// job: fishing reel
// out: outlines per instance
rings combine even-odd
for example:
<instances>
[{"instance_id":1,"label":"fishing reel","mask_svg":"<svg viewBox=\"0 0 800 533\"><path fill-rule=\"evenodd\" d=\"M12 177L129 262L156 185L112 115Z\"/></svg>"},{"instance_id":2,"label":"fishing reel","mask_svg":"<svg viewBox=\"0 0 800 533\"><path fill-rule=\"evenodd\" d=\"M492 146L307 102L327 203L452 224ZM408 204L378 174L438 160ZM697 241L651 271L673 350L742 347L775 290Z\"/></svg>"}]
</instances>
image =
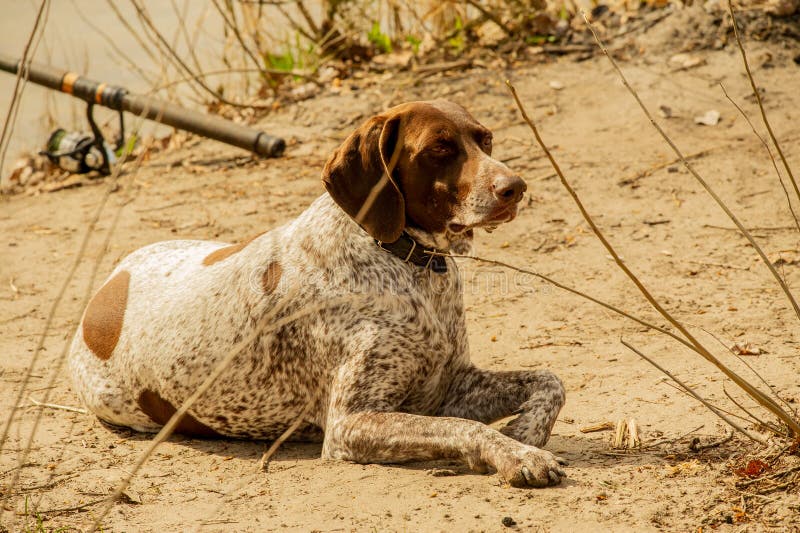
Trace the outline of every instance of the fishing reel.
<instances>
[{"instance_id":1,"label":"fishing reel","mask_svg":"<svg viewBox=\"0 0 800 533\"><path fill-rule=\"evenodd\" d=\"M47 148L39 153L47 156L54 165L71 173L82 174L95 171L102 175L109 175L117 159L115 154L122 146L124 142L124 120L122 111L118 111L120 124L119 135L113 150L105 140L93 117L94 102L87 105L87 119L91 129L92 135L80 132L68 132L62 128L57 129L51 134L47 143Z\"/></svg>"}]
</instances>

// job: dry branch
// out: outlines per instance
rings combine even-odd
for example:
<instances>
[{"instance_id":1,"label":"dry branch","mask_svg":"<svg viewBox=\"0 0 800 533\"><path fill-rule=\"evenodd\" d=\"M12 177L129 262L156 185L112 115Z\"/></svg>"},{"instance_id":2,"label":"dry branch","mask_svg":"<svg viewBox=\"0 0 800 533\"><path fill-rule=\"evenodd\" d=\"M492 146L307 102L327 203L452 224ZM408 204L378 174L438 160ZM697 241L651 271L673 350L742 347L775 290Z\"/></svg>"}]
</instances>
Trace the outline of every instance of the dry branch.
<instances>
[{"instance_id":1,"label":"dry branch","mask_svg":"<svg viewBox=\"0 0 800 533\"><path fill-rule=\"evenodd\" d=\"M714 365L752 397L785 423L795 435L800 435L800 424L767 395L744 379L724 364L700 343L688 330L684 325L665 310L638 278L627 266L595 223L575 191L566 178L541 137L534 123L528 116L512 84L506 81L523 118L532 131L538 143L544 151L563 185L573 199L587 223L620 268L631 280L651 305L684 336L686 340L692 344L697 352ZM632 91L636 98L640 102L638 96L625 81L626 86ZM607 57L614 61L604 48ZM712 191L708 189L714 197L718 198ZM738 218L733 220L739 225ZM767 259L767 264L774 269ZM787 295L791 296L787 287ZM720 205L725 205L719 200ZM684 162L688 168L688 162ZM594 33L594 28L590 26Z\"/></svg>"},{"instance_id":2,"label":"dry branch","mask_svg":"<svg viewBox=\"0 0 800 533\"><path fill-rule=\"evenodd\" d=\"M295 285L289 289L283 297L270 312L265 314L259 321L251 333L237 344L225 355L191 396L187 398L152 440L111 496L106 499L106 503L97 515L90 530L92 532L97 531L103 519L128 486L133 478L159 445L171 435L180 421L192 406L216 381L233 361L236 356L255 341L258 336L276 331L288 324L301 318L328 308L334 307L356 300L353 295L328 300L315 305L307 306L283 318L275 320L285 303L292 300L299 286Z\"/></svg>"},{"instance_id":3,"label":"dry branch","mask_svg":"<svg viewBox=\"0 0 800 533\"><path fill-rule=\"evenodd\" d=\"M39 6L33 28L30 33L25 45L16 77L7 115L0 137L0 177L2 177L2 169L10 141L11 132L13 131L13 124L16 118L16 110L17 110L22 91L28 78L28 69L29 67L28 56L32 55L30 49L35 38L46 9L49 5L49 0L42 0ZM4 439L0 439L0 449L2 449L2 443Z\"/></svg>"},{"instance_id":4,"label":"dry branch","mask_svg":"<svg viewBox=\"0 0 800 533\"><path fill-rule=\"evenodd\" d=\"M117 163L111 176L107 188L95 213L88 227L75 261L53 306L31 362L19 393L20 398L24 393L51 324L53 315L74 275L86 249L88 241L104 209L106 203L111 194L119 189L119 178L127 158L127 153L121 161ZM119 221L122 210L130 201L130 197L118 206L117 210L98 254L95 258L80 308L85 309L93 292L93 288L100 264L106 252L109 248L110 240ZM18 461L18 468L10 485L12 489L17 485L22 467L29 455L43 415L43 409L39 408L26 443ZM50 396L55 387L56 380L60 377L63 366L67 358L72 338L76 332L73 331L64 344L48 383L45 394L43 404L48 404ZM128 177L128 181L132 183L140 168L147 150L143 150L138 156L133 170ZM5 438L12 422L14 411L18 408L19 402L17 402L9 417L3 436ZM138 136L141 123L133 129L134 135ZM139 117L140 119L148 113L146 108ZM4 498L0 499L0 504L4 503Z\"/></svg>"},{"instance_id":5,"label":"dry branch","mask_svg":"<svg viewBox=\"0 0 800 533\"><path fill-rule=\"evenodd\" d=\"M643 103L638 94L629 83L620 68L599 37L594 27L584 11L583 16L598 45L609 60L626 88L630 92L649 121L681 160L685 167L695 178L726 214L730 218L756 251L770 271L780 286L793 308L796 315L800 320L800 307L783 279L769 260L764 252L749 232L719 196L697 172L684 156L678 147L656 122L647 108ZM800 434L800 425L793 421L791 425L795 434Z\"/></svg>"},{"instance_id":6,"label":"dry branch","mask_svg":"<svg viewBox=\"0 0 800 533\"><path fill-rule=\"evenodd\" d=\"M800 201L800 190L785 156L768 120L765 112L760 94L753 78L742 42L739 33L734 9L731 0L728 0L728 5L735 37L752 90L758 104L761 113L762 119L781 159L787 173L794 188L796 194Z\"/></svg>"},{"instance_id":7,"label":"dry branch","mask_svg":"<svg viewBox=\"0 0 800 533\"><path fill-rule=\"evenodd\" d=\"M620 339L621 343L666 375L692 396L733 428L749 438L764 445L767 441L762 437L748 432L728 417L718 409L704 399L691 388L653 360L645 355L640 351L628 343L624 339Z\"/></svg>"},{"instance_id":8,"label":"dry branch","mask_svg":"<svg viewBox=\"0 0 800 533\"><path fill-rule=\"evenodd\" d=\"M173 60L190 76L195 75L191 68L170 45L162 34L158 30L144 7L135 0L130 0L140 18L153 33L158 41L167 51ZM264 106L240 103L232 101L226 98L218 92L212 89L199 77L194 79L199 86L216 100L231 107L242 108L265 109L270 109L270 106Z\"/></svg>"},{"instance_id":9,"label":"dry branch","mask_svg":"<svg viewBox=\"0 0 800 533\"><path fill-rule=\"evenodd\" d=\"M305 420L305 417L310 410L314 402L309 401L301 412L287 429L274 441L270 447L262 456L259 462L259 470L266 472L268 469L268 465L271 458L276 452L279 447L292 435Z\"/></svg>"},{"instance_id":10,"label":"dry branch","mask_svg":"<svg viewBox=\"0 0 800 533\"><path fill-rule=\"evenodd\" d=\"M720 86L725 96L729 101L739 112L744 118L750 127L754 134L759 140L766 150L769 156L777 176L782 189L785 195L788 206L798 231L800 231L800 222L794 210L789 193L784 183L771 149L765 139L758 133L750 119L741 107L730 97L722 83L719 83Z\"/></svg>"}]
</instances>

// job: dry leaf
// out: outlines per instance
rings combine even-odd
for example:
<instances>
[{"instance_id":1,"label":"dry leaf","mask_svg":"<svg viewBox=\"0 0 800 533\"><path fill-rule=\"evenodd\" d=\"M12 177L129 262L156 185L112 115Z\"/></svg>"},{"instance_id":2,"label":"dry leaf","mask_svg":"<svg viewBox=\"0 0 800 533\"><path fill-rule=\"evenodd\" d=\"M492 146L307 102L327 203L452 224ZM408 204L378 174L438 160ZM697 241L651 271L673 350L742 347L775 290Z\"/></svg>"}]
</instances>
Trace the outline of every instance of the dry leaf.
<instances>
[{"instance_id":1,"label":"dry leaf","mask_svg":"<svg viewBox=\"0 0 800 533\"><path fill-rule=\"evenodd\" d=\"M763 461L756 459L754 460L750 460L744 467L733 470L735 474L741 477L745 477L754 478L758 477L766 471L770 469L770 465Z\"/></svg>"}]
</instances>

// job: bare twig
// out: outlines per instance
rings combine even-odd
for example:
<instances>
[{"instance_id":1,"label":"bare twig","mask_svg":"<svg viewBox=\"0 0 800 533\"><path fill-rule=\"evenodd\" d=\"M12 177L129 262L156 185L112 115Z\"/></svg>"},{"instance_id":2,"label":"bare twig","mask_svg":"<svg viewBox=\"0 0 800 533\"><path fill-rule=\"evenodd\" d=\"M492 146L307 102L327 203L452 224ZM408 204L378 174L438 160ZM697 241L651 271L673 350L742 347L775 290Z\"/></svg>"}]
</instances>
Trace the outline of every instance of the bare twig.
<instances>
[{"instance_id":1,"label":"bare twig","mask_svg":"<svg viewBox=\"0 0 800 533\"><path fill-rule=\"evenodd\" d=\"M71 0L73 10L91 30L101 36L108 46L126 63L128 68L135 71L143 80L149 84L153 84L154 80L118 45L118 39L111 36L99 26L94 23L91 18L85 15L83 11L77 3L77 0Z\"/></svg>"},{"instance_id":2,"label":"bare twig","mask_svg":"<svg viewBox=\"0 0 800 533\"><path fill-rule=\"evenodd\" d=\"M718 409L704 399L691 388L676 377L640 351L628 343L624 339L620 339L621 343L635 353L666 375L702 404L723 420L729 425L749 438L764 445L767 441L762 437L748 432L724 414Z\"/></svg>"},{"instance_id":3,"label":"bare twig","mask_svg":"<svg viewBox=\"0 0 800 533\"><path fill-rule=\"evenodd\" d=\"M717 440L708 443L703 445L697 444L699 442L699 438L695 438L690 446L690 451L698 452L718 447L728 442L732 439L735 434L735 430L731 430L727 436Z\"/></svg>"},{"instance_id":4,"label":"bare twig","mask_svg":"<svg viewBox=\"0 0 800 533\"><path fill-rule=\"evenodd\" d=\"M477 10L485 17L490 20L500 28L508 36L514 35L510 28L494 13L490 10L483 6L476 0L466 0L466 2Z\"/></svg>"},{"instance_id":5,"label":"bare twig","mask_svg":"<svg viewBox=\"0 0 800 533\"><path fill-rule=\"evenodd\" d=\"M244 487L258 476L262 476L268 469L268 462L282 444L291 437L305 419L306 414L309 412L313 403L309 401L301 412L292 423L272 444L269 448L262 456L258 463L258 467L255 473L249 475L244 478L233 487L225 492L217 506L200 521L199 530L207 526L218 522L211 518L217 514L225 504L227 498L237 493Z\"/></svg>"},{"instance_id":6,"label":"bare twig","mask_svg":"<svg viewBox=\"0 0 800 533\"><path fill-rule=\"evenodd\" d=\"M16 116L16 111L22 91L27 81L29 73L29 64L28 60L31 50L32 43L36 38L40 26L44 17L45 12L49 5L49 0L42 0L36 15L35 22L24 47L17 72L8 112L0 136L0 174L2 178L2 170L9 144L11 133ZM4 439L0 439L0 449L2 449L2 443Z\"/></svg>"},{"instance_id":7,"label":"bare twig","mask_svg":"<svg viewBox=\"0 0 800 533\"><path fill-rule=\"evenodd\" d=\"M136 0L129 0L137 12L140 18L153 33L158 41L165 47L175 62L190 76L195 76L191 68L170 45L158 30L147 12L141 4ZM239 108L270 109L270 106L264 106L252 104L245 104L232 101L226 98L218 92L212 89L199 77L194 79L199 86L216 100L230 106Z\"/></svg>"},{"instance_id":8,"label":"bare twig","mask_svg":"<svg viewBox=\"0 0 800 533\"><path fill-rule=\"evenodd\" d=\"M800 435L800 424L776 402L725 365L710 352L677 320L659 304L619 257L594 223L575 192L566 180L542 140L534 124L527 116L512 86L508 82L519 108L554 167L560 178L592 229L615 260L617 264L628 276L656 310L684 335L687 340L693 344L702 355L758 402L787 424L794 435ZM694 169L689 162L683 159L684 165L704 187L737 226L761 257L780 285L795 310L796 314L800 318L800 308L783 280L765 254L746 229L720 198ZM599 45L622 79L624 84L634 97L649 120L679 157L683 158L682 153L654 120L636 92L630 85L615 61L600 40L594 28L584 13L584 18Z\"/></svg>"},{"instance_id":9,"label":"bare twig","mask_svg":"<svg viewBox=\"0 0 800 533\"><path fill-rule=\"evenodd\" d=\"M54 409L61 410L83 414L88 414L86 409L49 403L40 402L32 397L29 397L31 403L35 406Z\"/></svg>"},{"instance_id":10,"label":"bare twig","mask_svg":"<svg viewBox=\"0 0 800 533\"><path fill-rule=\"evenodd\" d=\"M740 355L728 345L727 345L716 335L702 326L696 326L703 330L707 334L713 338L718 344L737 358L754 375L768 388L775 398L785 405L788 411L796 415L796 412L790 403L778 394L777 390L751 365L747 361L745 358Z\"/></svg>"},{"instance_id":11,"label":"bare twig","mask_svg":"<svg viewBox=\"0 0 800 533\"><path fill-rule=\"evenodd\" d=\"M101 503L106 500L103 498L94 500L81 504L73 506L46 510L36 511L37 514L46 515L56 515L71 512L79 511Z\"/></svg>"},{"instance_id":12,"label":"bare twig","mask_svg":"<svg viewBox=\"0 0 800 533\"><path fill-rule=\"evenodd\" d=\"M262 66L262 63L250 49L248 45L246 44L244 39L235 20L230 20L226 12L219 3L218 0L212 0L212 3L223 20L226 26L231 30L245 54L250 58L255 66L260 70Z\"/></svg>"},{"instance_id":13,"label":"bare twig","mask_svg":"<svg viewBox=\"0 0 800 533\"><path fill-rule=\"evenodd\" d=\"M740 51L745 69L761 113L762 119L766 127L771 139L774 144L792 184L799 201L800 199L800 190L790 167L768 120L765 112L760 94L753 78L739 32L734 9L732 2L728 0L728 5L735 37Z\"/></svg>"},{"instance_id":14,"label":"bare twig","mask_svg":"<svg viewBox=\"0 0 800 533\"><path fill-rule=\"evenodd\" d=\"M696 351L694 346L683 338L670 331L631 314L615 306L572 287L563 284L547 276L534 271L518 267L501 261L468 255L459 255L426 251L425 253L450 257L468 259L494 265L503 267L536 277L561 289L586 299L611 311L621 316L629 319L645 327L669 336L682 344L688 348Z\"/></svg>"},{"instance_id":15,"label":"bare twig","mask_svg":"<svg viewBox=\"0 0 800 533\"><path fill-rule=\"evenodd\" d=\"M720 86L725 96L729 101L739 112L747 122L754 134L759 140L767 151L777 176L782 189L785 195L788 206L798 231L800 231L800 222L794 210L792 202L788 191L784 183L771 149L765 139L758 133L749 117L739 105L730 97L722 83L719 83Z\"/></svg>"},{"instance_id":16,"label":"bare twig","mask_svg":"<svg viewBox=\"0 0 800 533\"><path fill-rule=\"evenodd\" d=\"M584 12L583 17L599 46L618 74L626 88L634 98L650 122L681 160L686 168L695 178L739 229L761 258L780 286L789 301L797 316L800 320L800 307L783 279L769 260L761 247L726 204L698 173L683 155L681 151L657 123L641 100L638 94L629 83L620 68L599 37L594 27ZM795 434L800 435L800 425L793 421L791 425Z\"/></svg>"},{"instance_id":17,"label":"bare twig","mask_svg":"<svg viewBox=\"0 0 800 533\"><path fill-rule=\"evenodd\" d=\"M22 380L16 399L8 415L6 423L0 436L0 452L2 450L7 438L15 414L20 404L39 358L46 338L50 331L55 314L67 290L73 279L75 273L85 254L88 243L107 201L114 189L110 184L102 197L88 225L82 241L75 256L74 260L59 291L54 299L32 357L25 375Z\"/></svg>"},{"instance_id":18,"label":"bare twig","mask_svg":"<svg viewBox=\"0 0 800 533\"><path fill-rule=\"evenodd\" d=\"M696 351L715 366L750 395L789 426L795 435L800 435L800 425L772 399L726 366L700 343L686 328L683 324L666 311L637 277L627 266L594 222L575 191L569 183L541 137L534 123L528 116L511 82L506 82L524 119L531 129L537 141L547 155L562 184L568 192L578 207L587 223L620 268L631 280L651 305L681 333L694 347ZM772 266L767 259L768 265Z\"/></svg>"},{"instance_id":19,"label":"bare twig","mask_svg":"<svg viewBox=\"0 0 800 533\"><path fill-rule=\"evenodd\" d=\"M730 393L727 390L724 383L722 384L723 392L728 399L750 418L753 422L771 430L774 433L779 435L783 433L780 427L778 427L758 417L745 408L742 404L732 397Z\"/></svg>"},{"instance_id":20,"label":"bare twig","mask_svg":"<svg viewBox=\"0 0 800 533\"><path fill-rule=\"evenodd\" d=\"M271 458L282 444L290 437L305 420L305 417L310 410L314 402L310 401L306 405L303 410L295 419L289 427L274 441L270 447L262 456L259 462L259 470L266 472Z\"/></svg>"},{"instance_id":21,"label":"bare twig","mask_svg":"<svg viewBox=\"0 0 800 533\"><path fill-rule=\"evenodd\" d=\"M296 6L302 15L308 25L309 29L315 36L319 36L320 30L307 8L302 0L296 0Z\"/></svg>"},{"instance_id":22,"label":"bare twig","mask_svg":"<svg viewBox=\"0 0 800 533\"><path fill-rule=\"evenodd\" d=\"M241 68L237 69L225 69L202 72L170 81L155 87L151 90L156 91L173 87L180 84L199 79L204 78L235 73L262 73L275 74L300 78L316 84L321 83L312 75L294 70L284 71L285 70L266 68Z\"/></svg>"},{"instance_id":23,"label":"bare twig","mask_svg":"<svg viewBox=\"0 0 800 533\"><path fill-rule=\"evenodd\" d=\"M290 25L294 29L298 32L309 41L313 43L317 43L317 40L313 34L299 23L284 9L283 5L279 4L273 4L278 10L286 19Z\"/></svg>"},{"instance_id":24,"label":"bare twig","mask_svg":"<svg viewBox=\"0 0 800 533\"><path fill-rule=\"evenodd\" d=\"M687 432L676 437L668 438L644 445L640 448L643 450L650 449L659 446L663 444L673 443L677 442L686 437L698 431L704 427L704 424L701 425Z\"/></svg>"},{"instance_id":25,"label":"bare twig","mask_svg":"<svg viewBox=\"0 0 800 533\"><path fill-rule=\"evenodd\" d=\"M196 390L182 404L152 440L129 471L127 476L120 482L113 494L106 499L106 503L97 515L90 531L95 532L101 524L102 519L108 514L114 503L118 499L134 477L159 445L171 435L180 421L196 401L210 388L233 361L236 356L249 346L261 335L275 331L301 318L328 308L335 307L354 300L355 296L351 295L322 302L318 304L307 306L280 319L275 320L287 301L291 301L299 286L295 285L289 289L278 304L261 318L251 333L233 347L220 361Z\"/></svg>"},{"instance_id":26,"label":"bare twig","mask_svg":"<svg viewBox=\"0 0 800 533\"><path fill-rule=\"evenodd\" d=\"M126 154L122 161L118 162L110 179L109 184L98 209L90 224L72 269L62 290L57 301L63 296L63 292L74 274L78 263L85 252L86 245L94 227L98 221L104 206L110 194L117 190L119 178L125 163ZM93 292L93 288L100 264L109 247L110 241L119 221L122 210L131 198L119 205L107 232L99 254L95 258L80 308L85 308ZM47 405L56 381L60 376L69 351L73 332L68 341L65 342L57 360L46 390L43 403ZM43 409L38 409L24 449L18 461L19 466L24 464L30 452L43 415ZM146 151L143 150L136 159L136 165L127 180L131 183L141 167ZM16 471L11 484L12 489L18 481L21 468ZM32 373L35 363L35 358L29 366L28 373ZM41 346L50 321L47 322L45 331L40 339ZM141 122L133 131L136 136L141 126ZM144 109L140 117L146 115L148 110ZM20 390L20 394L24 393L24 388ZM0 504L5 501L0 497ZM51 311L55 309L56 303Z\"/></svg>"}]
</instances>

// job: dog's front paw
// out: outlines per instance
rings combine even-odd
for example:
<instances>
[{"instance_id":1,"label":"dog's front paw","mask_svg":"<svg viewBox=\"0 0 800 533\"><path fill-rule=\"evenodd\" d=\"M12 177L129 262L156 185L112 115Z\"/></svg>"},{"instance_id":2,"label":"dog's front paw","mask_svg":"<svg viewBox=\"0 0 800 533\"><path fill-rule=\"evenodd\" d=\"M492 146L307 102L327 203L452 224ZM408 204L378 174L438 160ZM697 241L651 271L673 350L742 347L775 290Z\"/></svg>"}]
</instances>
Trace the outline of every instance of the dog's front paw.
<instances>
[{"instance_id":1,"label":"dog's front paw","mask_svg":"<svg viewBox=\"0 0 800 533\"><path fill-rule=\"evenodd\" d=\"M568 464L565 460L547 451L530 446L524 446L499 460L496 466L498 473L511 485L515 487L545 487L559 484L566 473L561 466Z\"/></svg>"}]
</instances>

